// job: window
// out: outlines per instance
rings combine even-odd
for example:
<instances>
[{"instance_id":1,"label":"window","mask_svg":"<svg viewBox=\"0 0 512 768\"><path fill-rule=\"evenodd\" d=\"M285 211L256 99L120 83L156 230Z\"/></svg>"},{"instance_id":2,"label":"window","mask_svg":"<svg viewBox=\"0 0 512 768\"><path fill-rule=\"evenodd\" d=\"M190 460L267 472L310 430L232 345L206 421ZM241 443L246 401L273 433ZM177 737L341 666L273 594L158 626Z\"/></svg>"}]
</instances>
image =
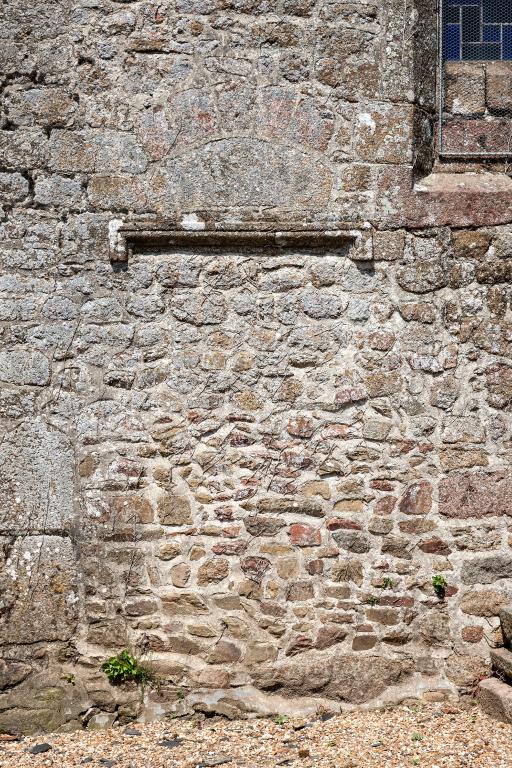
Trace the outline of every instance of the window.
<instances>
[{"instance_id":1,"label":"window","mask_svg":"<svg viewBox=\"0 0 512 768\"><path fill-rule=\"evenodd\" d=\"M444 32L443 50L445 60L454 61L512 61L512 0L444 0L444 16L443 20Z\"/></svg>"},{"instance_id":2,"label":"window","mask_svg":"<svg viewBox=\"0 0 512 768\"><path fill-rule=\"evenodd\" d=\"M439 143L441 156L464 157L497 158L512 156L512 0L441 0L441 26L439 98Z\"/></svg>"}]
</instances>

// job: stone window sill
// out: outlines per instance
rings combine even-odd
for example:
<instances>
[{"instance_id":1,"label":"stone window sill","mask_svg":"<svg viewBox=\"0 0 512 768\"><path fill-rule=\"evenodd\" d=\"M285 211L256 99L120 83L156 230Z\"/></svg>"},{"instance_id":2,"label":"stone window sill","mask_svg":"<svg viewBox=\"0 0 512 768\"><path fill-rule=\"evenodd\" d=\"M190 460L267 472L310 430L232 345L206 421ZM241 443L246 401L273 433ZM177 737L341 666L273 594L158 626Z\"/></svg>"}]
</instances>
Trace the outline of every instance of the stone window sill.
<instances>
[{"instance_id":1,"label":"stone window sill","mask_svg":"<svg viewBox=\"0 0 512 768\"><path fill-rule=\"evenodd\" d=\"M463 193L477 195L504 193L512 193L512 178L503 173L487 173L465 172L463 173L433 173L415 184L414 189L416 193L440 194Z\"/></svg>"},{"instance_id":2,"label":"stone window sill","mask_svg":"<svg viewBox=\"0 0 512 768\"><path fill-rule=\"evenodd\" d=\"M434 173L418 182L414 185L412 198L409 202L406 219L407 226L420 227L440 226L457 227L494 226L512 223L512 179L504 173L488 173L467 172L463 173Z\"/></svg>"}]
</instances>

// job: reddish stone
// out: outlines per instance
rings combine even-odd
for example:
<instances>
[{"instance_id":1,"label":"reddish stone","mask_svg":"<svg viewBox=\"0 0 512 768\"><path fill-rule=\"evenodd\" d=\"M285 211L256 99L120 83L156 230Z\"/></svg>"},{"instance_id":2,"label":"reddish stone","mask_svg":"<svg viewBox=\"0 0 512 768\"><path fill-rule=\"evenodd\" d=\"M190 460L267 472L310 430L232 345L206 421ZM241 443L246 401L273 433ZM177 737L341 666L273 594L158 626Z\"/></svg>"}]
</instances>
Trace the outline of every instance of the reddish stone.
<instances>
[{"instance_id":1,"label":"reddish stone","mask_svg":"<svg viewBox=\"0 0 512 768\"><path fill-rule=\"evenodd\" d=\"M321 532L319 530L307 525L297 523L290 526L289 531L290 540L293 545L302 547L317 546L321 545Z\"/></svg>"},{"instance_id":2,"label":"reddish stone","mask_svg":"<svg viewBox=\"0 0 512 768\"><path fill-rule=\"evenodd\" d=\"M404 440L400 441L395 441L392 447L390 452L392 456L396 456L402 454L406 454L412 451L417 445L416 441L410 440Z\"/></svg>"},{"instance_id":3,"label":"reddish stone","mask_svg":"<svg viewBox=\"0 0 512 768\"><path fill-rule=\"evenodd\" d=\"M368 343L371 349L382 351L388 351L395 345L396 337L394 333L383 331L377 331L372 333L368 337Z\"/></svg>"},{"instance_id":4,"label":"reddish stone","mask_svg":"<svg viewBox=\"0 0 512 768\"><path fill-rule=\"evenodd\" d=\"M333 424L328 424L323 428L321 433L323 438L328 439L344 438L348 436L349 428L348 424L341 424L331 423Z\"/></svg>"},{"instance_id":5,"label":"reddish stone","mask_svg":"<svg viewBox=\"0 0 512 768\"><path fill-rule=\"evenodd\" d=\"M293 639L291 643L287 648L285 652L285 656L293 656L304 652L312 649L313 645L312 638L304 635L300 635Z\"/></svg>"},{"instance_id":6,"label":"reddish stone","mask_svg":"<svg viewBox=\"0 0 512 768\"><path fill-rule=\"evenodd\" d=\"M512 478L506 471L499 471L487 473L479 471L453 474L441 481L439 491L439 514L454 518L461 518L508 515L512 515Z\"/></svg>"},{"instance_id":7,"label":"reddish stone","mask_svg":"<svg viewBox=\"0 0 512 768\"><path fill-rule=\"evenodd\" d=\"M444 556L448 556L452 551L448 545L440 539L436 537L429 539L424 541L419 544L419 548L424 552L430 554L436 554Z\"/></svg>"},{"instance_id":8,"label":"reddish stone","mask_svg":"<svg viewBox=\"0 0 512 768\"><path fill-rule=\"evenodd\" d=\"M288 433L294 436L307 439L311 437L315 430L315 426L313 420L307 418L302 416L297 416L289 420L287 427Z\"/></svg>"},{"instance_id":9,"label":"reddish stone","mask_svg":"<svg viewBox=\"0 0 512 768\"><path fill-rule=\"evenodd\" d=\"M375 505L373 510L375 514L383 515L387 515L391 513L396 505L397 499L396 497L391 495L387 495L378 500Z\"/></svg>"},{"instance_id":10,"label":"reddish stone","mask_svg":"<svg viewBox=\"0 0 512 768\"><path fill-rule=\"evenodd\" d=\"M430 512L432 504L432 487L429 481L422 480L412 484L407 488L400 501L399 509L403 514L414 515L426 515Z\"/></svg>"},{"instance_id":11,"label":"reddish stone","mask_svg":"<svg viewBox=\"0 0 512 768\"><path fill-rule=\"evenodd\" d=\"M288 586L286 598L290 601L303 601L311 599L314 597L314 590L312 582L306 581L297 581L289 584Z\"/></svg>"},{"instance_id":12,"label":"reddish stone","mask_svg":"<svg viewBox=\"0 0 512 768\"><path fill-rule=\"evenodd\" d=\"M254 556L249 556L240 561L241 568L250 578L259 581L270 566L270 562L265 558Z\"/></svg>"},{"instance_id":13,"label":"reddish stone","mask_svg":"<svg viewBox=\"0 0 512 768\"><path fill-rule=\"evenodd\" d=\"M468 153L506 153L510 149L507 139L507 132L509 125L507 118L492 118L486 117L485 119L457 118L445 122L443 135L445 150L449 152Z\"/></svg>"},{"instance_id":14,"label":"reddish stone","mask_svg":"<svg viewBox=\"0 0 512 768\"><path fill-rule=\"evenodd\" d=\"M244 553L247 548L247 542L239 540L240 541L226 542L222 542L215 544L212 548L212 553L219 555L239 555Z\"/></svg>"},{"instance_id":15,"label":"reddish stone","mask_svg":"<svg viewBox=\"0 0 512 768\"><path fill-rule=\"evenodd\" d=\"M118 522L129 523L136 523L145 524L154 522L154 513L149 501L139 496L122 495L114 498L112 504L112 518Z\"/></svg>"},{"instance_id":16,"label":"reddish stone","mask_svg":"<svg viewBox=\"0 0 512 768\"><path fill-rule=\"evenodd\" d=\"M394 483L388 480L380 479L375 479L370 482L370 487L373 489L385 491L390 491L394 490Z\"/></svg>"},{"instance_id":17,"label":"reddish stone","mask_svg":"<svg viewBox=\"0 0 512 768\"><path fill-rule=\"evenodd\" d=\"M414 302L412 303L401 304L399 307L399 311L403 319L407 321L414 321L424 323L432 323L436 318L436 310L433 305L421 302Z\"/></svg>"},{"instance_id":18,"label":"reddish stone","mask_svg":"<svg viewBox=\"0 0 512 768\"><path fill-rule=\"evenodd\" d=\"M247 446L252 444L255 442L254 438L249 435L245 433L239 432L233 432L230 437L229 441L230 445L235 447L240 446Z\"/></svg>"},{"instance_id":19,"label":"reddish stone","mask_svg":"<svg viewBox=\"0 0 512 768\"><path fill-rule=\"evenodd\" d=\"M326 526L329 531L335 531L340 529L357 530L362 530L362 526L358 523L354 521L347 520L340 518L332 518L326 521Z\"/></svg>"},{"instance_id":20,"label":"reddish stone","mask_svg":"<svg viewBox=\"0 0 512 768\"><path fill-rule=\"evenodd\" d=\"M381 608L382 607L368 608L365 614L369 620L385 626L392 626L398 624L400 621L400 615L399 611L388 607Z\"/></svg>"},{"instance_id":21,"label":"reddish stone","mask_svg":"<svg viewBox=\"0 0 512 768\"><path fill-rule=\"evenodd\" d=\"M344 640L348 632L342 627L335 625L328 625L319 629L315 642L315 648L322 650L332 646Z\"/></svg>"},{"instance_id":22,"label":"reddish stone","mask_svg":"<svg viewBox=\"0 0 512 768\"><path fill-rule=\"evenodd\" d=\"M239 535L241 531L241 527L237 525L235 526L236 525L232 526L229 526L222 529L222 535L227 538L235 538Z\"/></svg>"},{"instance_id":23,"label":"reddish stone","mask_svg":"<svg viewBox=\"0 0 512 768\"><path fill-rule=\"evenodd\" d=\"M219 521L224 522L233 520L234 514L233 507L225 506L227 507L221 507L215 510L215 516Z\"/></svg>"},{"instance_id":24,"label":"reddish stone","mask_svg":"<svg viewBox=\"0 0 512 768\"><path fill-rule=\"evenodd\" d=\"M355 651L363 651L368 650L374 647L378 641L378 638L374 635L366 635L362 634L354 637L352 644L352 649Z\"/></svg>"},{"instance_id":25,"label":"reddish stone","mask_svg":"<svg viewBox=\"0 0 512 768\"><path fill-rule=\"evenodd\" d=\"M465 642L472 643L478 643L483 637L484 633L482 627L478 626L467 626L462 629L461 634L462 638Z\"/></svg>"},{"instance_id":26,"label":"reddish stone","mask_svg":"<svg viewBox=\"0 0 512 768\"><path fill-rule=\"evenodd\" d=\"M503 408L510 404L512 400L512 366L500 363L496 363L486 368L485 372L487 381L488 397L490 405L496 408Z\"/></svg>"},{"instance_id":27,"label":"reddish stone","mask_svg":"<svg viewBox=\"0 0 512 768\"><path fill-rule=\"evenodd\" d=\"M354 386L341 389L336 392L335 398L335 402L343 405L362 401L367 399L367 393L365 387L362 385L354 385Z\"/></svg>"},{"instance_id":28,"label":"reddish stone","mask_svg":"<svg viewBox=\"0 0 512 768\"><path fill-rule=\"evenodd\" d=\"M411 608L414 604L414 598L409 596L404 596L396 597L389 595L383 595L379 600L379 605L383 606L404 607Z\"/></svg>"},{"instance_id":29,"label":"reddish stone","mask_svg":"<svg viewBox=\"0 0 512 768\"><path fill-rule=\"evenodd\" d=\"M323 573L324 568L324 564L322 559L317 559L309 561L306 565L307 572L311 575L319 575Z\"/></svg>"},{"instance_id":30,"label":"reddish stone","mask_svg":"<svg viewBox=\"0 0 512 768\"><path fill-rule=\"evenodd\" d=\"M454 255L456 260L460 260L468 258L479 260L486 254L490 246L491 236L488 232L484 232L472 230L457 230L452 232L452 246Z\"/></svg>"}]
</instances>

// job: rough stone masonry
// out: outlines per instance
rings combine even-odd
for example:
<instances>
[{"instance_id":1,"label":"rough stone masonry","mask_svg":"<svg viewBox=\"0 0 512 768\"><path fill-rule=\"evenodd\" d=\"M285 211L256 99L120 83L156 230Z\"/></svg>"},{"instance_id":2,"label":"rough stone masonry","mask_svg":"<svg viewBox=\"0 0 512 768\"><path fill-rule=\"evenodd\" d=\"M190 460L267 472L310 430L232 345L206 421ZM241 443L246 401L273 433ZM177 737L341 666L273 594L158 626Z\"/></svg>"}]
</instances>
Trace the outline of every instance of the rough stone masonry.
<instances>
[{"instance_id":1,"label":"rough stone masonry","mask_svg":"<svg viewBox=\"0 0 512 768\"><path fill-rule=\"evenodd\" d=\"M432 701L468 696L488 669L489 646L499 642L497 612L512 595L511 363L512 185L505 164L445 163L435 156L436 5L428 0L165 0L154 2L111 0L5 0L0 13L0 419L0 731L30 733L200 711L233 717L256 713L327 710L415 698ZM155 688L112 687L99 667L105 658L130 647L161 679ZM435 574L447 579L446 597L440 600L431 585Z\"/></svg>"}]
</instances>

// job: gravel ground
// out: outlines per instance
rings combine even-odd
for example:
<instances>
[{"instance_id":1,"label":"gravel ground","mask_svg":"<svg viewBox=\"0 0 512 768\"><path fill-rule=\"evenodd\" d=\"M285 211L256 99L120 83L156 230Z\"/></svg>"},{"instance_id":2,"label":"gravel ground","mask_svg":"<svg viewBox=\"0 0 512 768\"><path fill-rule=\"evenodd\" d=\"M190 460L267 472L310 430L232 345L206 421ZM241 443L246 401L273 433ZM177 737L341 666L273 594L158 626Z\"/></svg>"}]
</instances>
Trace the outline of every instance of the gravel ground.
<instances>
[{"instance_id":1,"label":"gravel ground","mask_svg":"<svg viewBox=\"0 0 512 768\"><path fill-rule=\"evenodd\" d=\"M418 765L424 768L509 768L512 764L512 726L492 721L476 707L464 711L454 706L430 705L414 708L406 707L377 711L348 713L322 721L306 722L293 719L281 725L269 720L230 721L224 720L177 720L98 731L85 731L24 739L18 742L0 742L0 768L70 768L86 765L96 768L202 768L221 765L225 768L267 768L281 766L327 768L401 768ZM29 750L45 743L51 748L36 755Z\"/></svg>"}]
</instances>

